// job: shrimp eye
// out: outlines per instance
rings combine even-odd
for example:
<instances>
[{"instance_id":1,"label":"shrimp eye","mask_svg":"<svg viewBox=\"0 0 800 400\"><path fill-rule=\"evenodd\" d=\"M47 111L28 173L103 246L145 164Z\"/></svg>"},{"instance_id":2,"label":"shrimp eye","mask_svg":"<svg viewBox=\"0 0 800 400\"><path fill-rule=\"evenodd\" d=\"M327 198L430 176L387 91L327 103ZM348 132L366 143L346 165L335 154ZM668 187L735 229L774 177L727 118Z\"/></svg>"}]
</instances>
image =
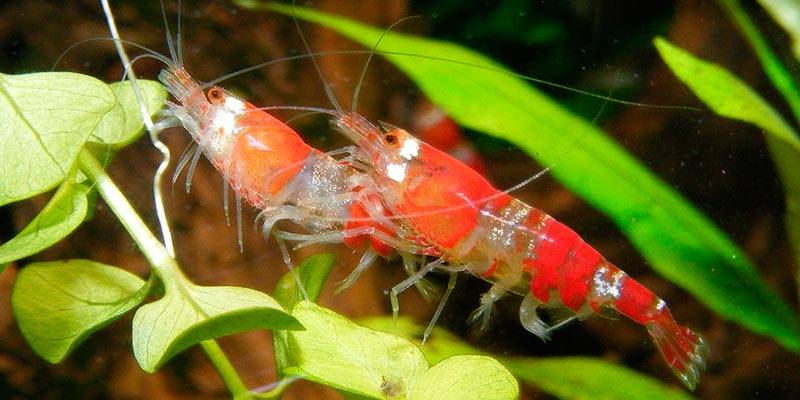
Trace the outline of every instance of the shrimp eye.
<instances>
[{"instance_id":1,"label":"shrimp eye","mask_svg":"<svg viewBox=\"0 0 800 400\"><path fill-rule=\"evenodd\" d=\"M393 134L387 134L384 136L384 140L386 144L393 145L397 143L397 136Z\"/></svg>"},{"instance_id":2,"label":"shrimp eye","mask_svg":"<svg viewBox=\"0 0 800 400\"><path fill-rule=\"evenodd\" d=\"M210 103L218 105L223 103L225 97L224 93L220 88L216 87L212 87L212 88L208 90L207 97Z\"/></svg>"}]
</instances>

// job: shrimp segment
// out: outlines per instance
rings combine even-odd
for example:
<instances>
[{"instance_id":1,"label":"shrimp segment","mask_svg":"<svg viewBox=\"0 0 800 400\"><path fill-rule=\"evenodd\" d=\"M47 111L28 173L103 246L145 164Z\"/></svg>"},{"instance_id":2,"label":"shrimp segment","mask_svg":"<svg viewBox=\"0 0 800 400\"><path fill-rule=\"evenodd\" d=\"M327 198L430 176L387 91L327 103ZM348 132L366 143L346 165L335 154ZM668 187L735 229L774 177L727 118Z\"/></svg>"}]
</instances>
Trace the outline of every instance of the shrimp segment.
<instances>
[{"instance_id":1,"label":"shrimp segment","mask_svg":"<svg viewBox=\"0 0 800 400\"><path fill-rule=\"evenodd\" d=\"M390 127L377 128L356 113L342 113L333 124L357 144L360 150L354 157L370 167L368 171L380 188L387 208L412 232L428 240L447 263L466 267L472 273L493 280L493 287L481 297L481 305L470 319L487 323L494 302L509 292L528 291L520 309L520 319L526 329L546 340L551 330L567 321L560 321L550 328L535 312L540 308L567 308L573 315L566 319L583 318L607 310L613 310L646 327L654 343L676 376L689 388L695 388L708 350L703 338L689 329L678 325L662 300L608 261L575 232L543 212L494 188L483 176L454 158L421 141L400 128Z\"/></svg>"}]
</instances>

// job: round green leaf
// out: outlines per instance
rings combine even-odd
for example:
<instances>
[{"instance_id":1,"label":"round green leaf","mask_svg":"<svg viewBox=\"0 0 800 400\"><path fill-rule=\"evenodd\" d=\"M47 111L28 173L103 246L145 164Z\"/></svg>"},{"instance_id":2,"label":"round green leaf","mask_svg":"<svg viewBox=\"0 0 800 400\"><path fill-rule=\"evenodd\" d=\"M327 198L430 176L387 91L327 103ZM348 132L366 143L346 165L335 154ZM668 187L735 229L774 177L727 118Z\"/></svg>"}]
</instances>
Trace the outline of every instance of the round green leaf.
<instances>
[{"instance_id":1,"label":"round green leaf","mask_svg":"<svg viewBox=\"0 0 800 400\"><path fill-rule=\"evenodd\" d=\"M140 108L130 82L126 81L109 84L115 95L117 102L114 108L106 114L89 139L90 141L116 147L123 147L138 138L143 129L143 120L140 112ZM147 80L137 80L137 84L144 94L145 103L152 116L160 109L167 97L167 93L165 89L159 82Z\"/></svg>"},{"instance_id":2,"label":"round green leaf","mask_svg":"<svg viewBox=\"0 0 800 400\"><path fill-rule=\"evenodd\" d=\"M0 177L0 205L27 198L48 190L66 178L80 150L102 118L116 103L112 90L104 83L91 77L73 73L54 72L19 75L0 74L0 144L0 159L3 163L3 172Z\"/></svg>"},{"instance_id":3,"label":"round green leaf","mask_svg":"<svg viewBox=\"0 0 800 400\"><path fill-rule=\"evenodd\" d=\"M353 323L344 317L310 302L300 302L294 307L293 314L305 327L305 331L289 332L288 339L290 367L283 371L285 375L298 374L309 380L317 382L351 393L372 398L403 398L428 369L428 365L418 347L407 340L384 332L375 331Z\"/></svg>"},{"instance_id":4,"label":"round green leaf","mask_svg":"<svg viewBox=\"0 0 800 400\"><path fill-rule=\"evenodd\" d=\"M411 318L402 316L396 320L392 317L382 316L378 316L359 320L358 322L369 328L385 332L390 332L396 335L407 338L416 344L419 344L429 364L434 365L447 358L457 355L487 355L487 354L467 343L448 331L438 327L434 327L431 335L423 346L420 342L424 332L424 328L416 324Z\"/></svg>"},{"instance_id":5,"label":"round green leaf","mask_svg":"<svg viewBox=\"0 0 800 400\"><path fill-rule=\"evenodd\" d=\"M285 309L291 311L295 304L303 300L303 294L297 284L299 279L310 301L316 301L321 293L324 284L334 264L335 255L328 253L314 255L303 260L300 266L294 269L294 272L287 272L277 283L273 296ZM273 338L276 368L279 373L288 366L288 353L287 332L277 331L273 333Z\"/></svg>"},{"instance_id":6,"label":"round green leaf","mask_svg":"<svg viewBox=\"0 0 800 400\"><path fill-rule=\"evenodd\" d=\"M173 356L183 350L202 341L232 334L259 329L303 329L295 318L285 312L275 300L263 293L250 289L238 287L211 287L188 285L168 290L163 298L139 308L134 316L133 325L133 348L135 357L143 370L152 373Z\"/></svg>"},{"instance_id":7,"label":"round green leaf","mask_svg":"<svg viewBox=\"0 0 800 400\"><path fill-rule=\"evenodd\" d=\"M86 217L88 210L88 187L82 184L75 183L71 180L66 180L61 186L41 212L15 237L0 246L0 265L29 256L49 247L65 237L80 225Z\"/></svg>"},{"instance_id":8,"label":"round green leaf","mask_svg":"<svg viewBox=\"0 0 800 400\"><path fill-rule=\"evenodd\" d=\"M54 363L60 362L81 342L91 334L124 314L143 300L150 286L134 275L121 269L92 261L75 259L67 261L33 263L21 269L12 292L12 308L21 332L36 353L49 362Z\"/></svg>"},{"instance_id":9,"label":"round green leaf","mask_svg":"<svg viewBox=\"0 0 800 400\"><path fill-rule=\"evenodd\" d=\"M432 367L414 385L409 400L513 400L519 397L519 385L511 373L497 361L489 357L473 355L464 355L447 358Z\"/></svg>"}]
</instances>

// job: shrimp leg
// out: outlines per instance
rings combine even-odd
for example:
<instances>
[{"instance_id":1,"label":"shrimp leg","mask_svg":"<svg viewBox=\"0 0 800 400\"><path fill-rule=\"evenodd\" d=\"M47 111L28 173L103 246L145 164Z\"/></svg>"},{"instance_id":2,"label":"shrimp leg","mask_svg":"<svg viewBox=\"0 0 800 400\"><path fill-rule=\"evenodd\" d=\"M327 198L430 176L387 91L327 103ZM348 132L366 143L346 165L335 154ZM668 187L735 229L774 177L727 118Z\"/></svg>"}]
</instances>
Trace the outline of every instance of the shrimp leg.
<instances>
[{"instance_id":1,"label":"shrimp leg","mask_svg":"<svg viewBox=\"0 0 800 400\"><path fill-rule=\"evenodd\" d=\"M336 294L351 287L360 277L373 263L377 258L379 254L371 248L365 251L361 259L355 269L343 280L337 283L335 291Z\"/></svg>"},{"instance_id":2,"label":"shrimp leg","mask_svg":"<svg viewBox=\"0 0 800 400\"><path fill-rule=\"evenodd\" d=\"M449 278L448 283L443 295L435 311L424 332L422 340L422 344L424 344L431 333L433 328L438 320L450 295L455 287L456 281L458 275L454 272L449 272Z\"/></svg>"},{"instance_id":3,"label":"shrimp leg","mask_svg":"<svg viewBox=\"0 0 800 400\"><path fill-rule=\"evenodd\" d=\"M480 329L482 330L487 327L494 303L506 295L522 277L522 271L518 269L509 269L506 273L499 277L487 292L481 295L479 307L468 317L471 324L480 321Z\"/></svg>"},{"instance_id":4,"label":"shrimp leg","mask_svg":"<svg viewBox=\"0 0 800 400\"><path fill-rule=\"evenodd\" d=\"M427 280L421 279L415 283L416 288L428 303L438 296L438 290ZM403 266L408 275L411 276L418 271L418 266L422 260L419 256L406 253L401 254Z\"/></svg>"},{"instance_id":5,"label":"shrimp leg","mask_svg":"<svg viewBox=\"0 0 800 400\"><path fill-rule=\"evenodd\" d=\"M284 262L295 279L297 286L301 292L305 300L308 301L309 297L300 278L299 274L295 270L289 251L286 245L284 240L276 236L276 240L280 249Z\"/></svg>"},{"instance_id":6,"label":"shrimp leg","mask_svg":"<svg viewBox=\"0 0 800 400\"><path fill-rule=\"evenodd\" d=\"M444 262L444 258L440 258L427 264L411 276L392 288L390 292L390 299L393 317L396 321L398 317L399 311L399 306L398 295L416 283L426 275Z\"/></svg>"}]
</instances>

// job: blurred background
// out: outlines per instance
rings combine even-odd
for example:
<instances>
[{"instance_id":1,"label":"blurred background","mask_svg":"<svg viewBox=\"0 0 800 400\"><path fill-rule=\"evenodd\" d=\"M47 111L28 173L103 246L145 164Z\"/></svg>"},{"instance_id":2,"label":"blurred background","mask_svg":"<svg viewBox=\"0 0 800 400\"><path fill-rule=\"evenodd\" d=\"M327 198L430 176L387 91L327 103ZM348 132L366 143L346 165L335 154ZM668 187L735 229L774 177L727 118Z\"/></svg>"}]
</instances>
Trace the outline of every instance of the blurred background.
<instances>
[{"instance_id":1,"label":"blurred background","mask_svg":"<svg viewBox=\"0 0 800 400\"><path fill-rule=\"evenodd\" d=\"M677 1L495 1L441 0L435 1L323 0L300 4L383 27L409 15L422 16L399 25L396 30L458 42L493 57L518 72L579 89L642 103L701 107L703 112L671 111L607 104L594 98L544 86L539 87L588 120L594 119L616 140L703 211L747 252L771 287L797 310L792 261L782 224L783 193L760 132L750 126L714 116L666 69L650 42L661 34L699 57L724 65L788 115L746 43L715 2ZM669 302L676 319L703 332L712 347L708 368L695 395L700 399L800 399L800 360L776 343L719 318L675 285L656 275L612 222L546 175L516 193L518 197L541 208L573 228L609 258ZM0 274L0 398L225 398L227 391L202 352L190 348L153 375L140 371L131 353L130 315L95 334L61 365L49 365L34 355L21 337L10 312L9 297L19 264ZM235 227L226 226L222 206L222 181L214 169L203 160L197 168L191 194L184 193L182 184L167 187L167 204L182 267L199 284L238 285L269 292L285 270L273 241L265 242L253 228L254 210L246 210L244 252L237 249ZM517 320L518 297L500 302L488 332L478 335L465 322L488 284L462 276L439 324L487 352L531 356L574 355L601 357L678 386L643 330L631 322L595 318L563 328L547 344L522 329ZM122 67L110 42L94 41L63 51L82 39L109 36L99 4L93 0L77 0L69 3L22 0L0 4L0 72L17 73L51 70L80 72L111 82L122 78ZM284 16L243 10L226 1L184 1L183 34L187 68L198 80L208 80L259 62L306 52L293 22ZM226 81L223 86L259 105L329 106L312 63L303 60L282 63ZM99 200L94 218L58 245L27 261L88 257L147 276L148 265L106 206ZM320 246L301 250L295 259L319 252L336 252L337 263L321 303L352 318L389 313L387 290L405 276L397 262L384 262L372 269L350 290L332 296L332 283L345 277L359 257L342 246ZM423 95L393 67L376 56L365 79L358 112L400 126L412 126ZM155 223L150 179L160 157L145 137L120 152L109 171L152 227ZM544 168L505 142L467 131L465 136L488 166L487 176L500 188L509 187ZM268 332L253 332L219 340L249 387L255 387L275 381L271 338ZM166 54L165 32L158 2L114 1L113 5L122 37ZM364 61L364 56L342 55L320 57L320 64L341 102L348 105ZM46 196L0 208L0 242L13 237L48 200ZM313 146L330 151L347 142L329 129L325 118L305 117L291 122ZM312 49L319 51L364 49L324 28L300 23ZM787 55L788 41L756 3L744 3L777 50ZM425 324L433 308L411 290L401 297L401 312ZM337 399L338 393L303 382L289 389L286 399ZM176 128L163 135L176 157L188 145L188 136ZM154 79L162 65L145 59L136 65L139 76ZM524 387L523 399L550 398L532 387ZM177 14L176 3L167 0L168 17L173 25Z\"/></svg>"}]
</instances>

